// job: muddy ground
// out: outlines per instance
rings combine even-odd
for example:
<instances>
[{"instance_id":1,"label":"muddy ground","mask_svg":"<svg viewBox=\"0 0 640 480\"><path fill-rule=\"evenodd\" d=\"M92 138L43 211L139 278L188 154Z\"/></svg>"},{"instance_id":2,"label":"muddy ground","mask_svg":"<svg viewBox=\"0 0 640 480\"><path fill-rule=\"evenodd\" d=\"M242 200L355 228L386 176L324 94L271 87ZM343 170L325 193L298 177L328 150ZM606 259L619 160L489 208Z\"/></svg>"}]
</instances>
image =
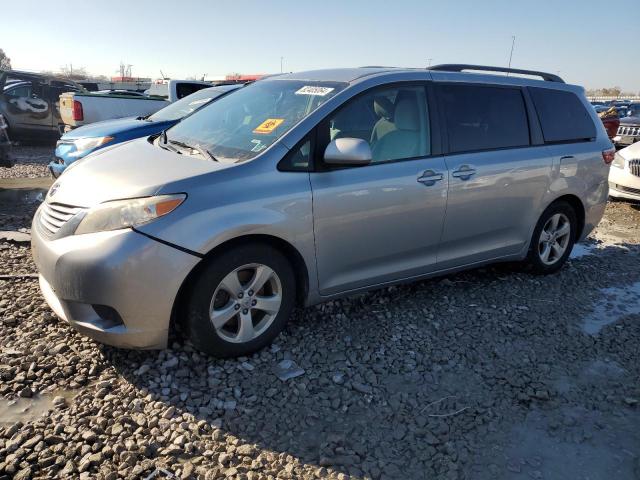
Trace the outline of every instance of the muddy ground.
<instances>
[{"instance_id":1,"label":"muddy ground","mask_svg":"<svg viewBox=\"0 0 640 480\"><path fill-rule=\"evenodd\" d=\"M0 240L0 478L288 478L553 479L640 479L640 206L624 202L609 203L604 220L586 244L579 245L561 273L545 277L530 276L511 264L497 266L356 296L296 312L286 330L270 348L248 358L222 361L204 357L177 337L166 351L134 352L105 347L83 337L53 315L40 295L28 244ZM0 171L0 230L27 230L48 179L14 180L15 175ZM273 368L284 359L292 359L305 373L285 381L278 379ZM47 152L23 153L22 165L42 166Z\"/></svg>"}]
</instances>

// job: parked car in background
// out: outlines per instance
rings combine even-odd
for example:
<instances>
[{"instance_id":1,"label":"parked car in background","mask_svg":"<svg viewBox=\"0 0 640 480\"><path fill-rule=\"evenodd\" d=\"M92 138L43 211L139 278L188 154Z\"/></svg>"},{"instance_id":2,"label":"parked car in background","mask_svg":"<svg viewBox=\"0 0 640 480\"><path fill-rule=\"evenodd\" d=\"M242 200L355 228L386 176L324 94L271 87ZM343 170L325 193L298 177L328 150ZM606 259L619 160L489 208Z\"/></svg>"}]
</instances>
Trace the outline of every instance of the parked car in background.
<instances>
[{"instance_id":1,"label":"parked car in background","mask_svg":"<svg viewBox=\"0 0 640 480\"><path fill-rule=\"evenodd\" d=\"M135 140L96 153L73 166L53 186L35 215L32 230L32 250L43 295L56 314L89 337L121 347L156 348L166 346L171 319L182 324L196 348L216 356L246 355L268 345L284 327L295 304L310 305L349 294L500 261L525 261L535 273L555 273L565 263L575 242L583 240L602 219L608 195L607 177L614 152L603 126L586 99L583 88L566 84L554 74L481 66L447 65L423 69L368 68L325 70L281 75L251 84L206 106L158 136ZM546 81L511 76L463 73L467 69L538 75Z\"/></svg>"},{"instance_id":2,"label":"parked car in background","mask_svg":"<svg viewBox=\"0 0 640 480\"><path fill-rule=\"evenodd\" d=\"M626 105L619 105L615 107L619 118L623 118L627 116L628 108L628 106Z\"/></svg>"},{"instance_id":3,"label":"parked car in background","mask_svg":"<svg viewBox=\"0 0 640 480\"><path fill-rule=\"evenodd\" d=\"M7 125L4 119L3 115L0 114L0 167L4 167L7 168L12 167L14 163L10 153L12 144L8 135L8 131Z\"/></svg>"},{"instance_id":4,"label":"parked car in background","mask_svg":"<svg viewBox=\"0 0 640 480\"><path fill-rule=\"evenodd\" d=\"M640 200L640 142L617 151L609 174L609 196L616 198L623 199Z\"/></svg>"},{"instance_id":5,"label":"parked car in background","mask_svg":"<svg viewBox=\"0 0 640 480\"><path fill-rule=\"evenodd\" d=\"M604 126L607 132L608 137L612 139L616 136L620 123L620 119L618 115L618 110L614 107L609 106L603 108L595 107L595 109Z\"/></svg>"},{"instance_id":6,"label":"parked car in background","mask_svg":"<svg viewBox=\"0 0 640 480\"><path fill-rule=\"evenodd\" d=\"M212 86L206 82L175 80L171 80L150 90L150 95L142 95L138 92L107 94L99 92L87 93L89 92L63 94L60 99L60 111L62 120L65 125L65 131L95 122L119 118L145 116L156 112L171 103L197 91Z\"/></svg>"},{"instance_id":7,"label":"parked car in background","mask_svg":"<svg viewBox=\"0 0 640 480\"><path fill-rule=\"evenodd\" d=\"M67 79L40 74L12 70L0 71L0 112L4 117L9 129L9 134L13 140L28 138L36 138L40 139L44 137L55 138L59 137L64 126L60 113L59 99L61 94L68 92L78 92L82 89L78 84Z\"/></svg>"},{"instance_id":8,"label":"parked car in background","mask_svg":"<svg viewBox=\"0 0 640 480\"><path fill-rule=\"evenodd\" d=\"M624 118L620 119L620 123L613 141L617 148L623 148L640 141L640 103L633 103L628 105L627 110L627 114Z\"/></svg>"},{"instance_id":9,"label":"parked car in background","mask_svg":"<svg viewBox=\"0 0 640 480\"><path fill-rule=\"evenodd\" d=\"M236 84L203 89L167 106L151 115L143 117L133 117L103 121L80 127L64 134L57 143L55 153L55 160L49 164L49 169L53 176L57 177L72 163L99 149L133 139L156 134L174 125L184 117L214 100L243 86Z\"/></svg>"}]
</instances>

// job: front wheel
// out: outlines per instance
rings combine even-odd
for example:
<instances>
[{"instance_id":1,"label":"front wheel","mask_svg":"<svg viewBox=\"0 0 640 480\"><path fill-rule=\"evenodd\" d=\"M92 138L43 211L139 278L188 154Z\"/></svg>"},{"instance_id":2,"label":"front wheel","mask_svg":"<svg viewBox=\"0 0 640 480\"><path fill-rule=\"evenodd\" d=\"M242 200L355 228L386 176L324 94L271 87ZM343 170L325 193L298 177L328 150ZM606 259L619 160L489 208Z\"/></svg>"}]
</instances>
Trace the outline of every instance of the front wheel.
<instances>
[{"instance_id":1,"label":"front wheel","mask_svg":"<svg viewBox=\"0 0 640 480\"><path fill-rule=\"evenodd\" d=\"M567 260L571 252L577 236L577 219L573 207L567 203L562 201L553 204L545 210L539 220L534 231L527 259L528 264L534 273L541 274L549 274L558 271Z\"/></svg>"},{"instance_id":2,"label":"front wheel","mask_svg":"<svg viewBox=\"0 0 640 480\"><path fill-rule=\"evenodd\" d=\"M232 357L250 354L271 343L285 325L294 306L296 295L295 277L291 265L281 252L267 245L257 244L249 244L235 247L212 258L194 283L188 301L187 316L185 321L189 337L196 348L216 357Z\"/></svg>"}]
</instances>

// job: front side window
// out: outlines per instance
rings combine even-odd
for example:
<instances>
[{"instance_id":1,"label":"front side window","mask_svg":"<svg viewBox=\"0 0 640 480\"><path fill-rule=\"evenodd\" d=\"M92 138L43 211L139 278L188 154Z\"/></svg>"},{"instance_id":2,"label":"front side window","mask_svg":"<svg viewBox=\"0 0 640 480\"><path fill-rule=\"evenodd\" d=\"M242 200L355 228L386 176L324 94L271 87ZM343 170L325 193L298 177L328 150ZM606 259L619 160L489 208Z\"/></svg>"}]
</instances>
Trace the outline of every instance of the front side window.
<instances>
[{"instance_id":1,"label":"front side window","mask_svg":"<svg viewBox=\"0 0 640 480\"><path fill-rule=\"evenodd\" d=\"M442 85L439 90L443 105L449 142L449 152L455 153L527 146L530 144L530 138L527 114L522 93L519 89L484 86L466 85Z\"/></svg>"},{"instance_id":2,"label":"front side window","mask_svg":"<svg viewBox=\"0 0 640 480\"><path fill-rule=\"evenodd\" d=\"M344 83L277 79L255 82L200 109L167 131L167 145L197 147L191 150L201 151L221 162L232 163L248 160L255 157L275 142L299 122L348 85Z\"/></svg>"},{"instance_id":3,"label":"front side window","mask_svg":"<svg viewBox=\"0 0 640 480\"><path fill-rule=\"evenodd\" d=\"M177 83L176 89L177 99L181 99L198 91L208 87L209 86L205 84L191 83L183 83Z\"/></svg>"},{"instance_id":4,"label":"front side window","mask_svg":"<svg viewBox=\"0 0 640 480\"><path fill-rule=\"evenodd\" d=\"M395 86L373 90L352 99L335 113L328 122L330 140L341 138L357 138L367 141L371 148L373 163L429 156L431 151L429 131L429 121L425 87L421 86Z\"/></svg>"},{"instance_id":5,"label":"front side window","mask_svg":"<svg viewBox=\"0 0 640 480\"><path fill-rule=\"evenodd\" d=\"M572 92L544 88L528 87L539 118L545 143L556 143L587 141L596 137L596 130L590 115L578 97Z\"/></svg>"}]
</instances>

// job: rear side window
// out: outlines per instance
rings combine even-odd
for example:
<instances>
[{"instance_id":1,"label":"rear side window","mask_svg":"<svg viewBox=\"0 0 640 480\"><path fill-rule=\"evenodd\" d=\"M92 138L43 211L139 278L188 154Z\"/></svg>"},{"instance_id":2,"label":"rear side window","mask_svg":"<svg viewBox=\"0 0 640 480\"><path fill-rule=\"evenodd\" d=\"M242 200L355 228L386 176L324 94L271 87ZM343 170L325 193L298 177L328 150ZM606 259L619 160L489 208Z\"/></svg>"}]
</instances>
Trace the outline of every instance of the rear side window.
<instances>
[{"instance_id":1,"label":"rear side window","mask_svg":"<svg viewBox=\"0 0 640 480\"><path fill-rule=\"evenodd\" d=\"M591 117L578 97L571 92L533 87L528 87L539 118L545 142L551 143L588 141L596 137L596 130Z\"/></svg>"},{"instance_id":2,"label":"rear side window","mask_svg":"<svg viewBox=\"0 0 640 480\"><path fill-rule=\"evenodd\" d=\"M529 126L525 104L520 89L469 85L441 85L440 90L440 95L442 99L449 141L449 152L455 153L527 146L530 144Z\"/></svg>"},{"instance_id":3,"label":"rear side window","mask_svg":"<svg viewBox=\"0 0 640 480\"><path fill-rule=\"evenodd\" d=\"M211 85L204 84L190 83L177 83L176 90L177 98L180 99L191 94L196 92L202 89L210 87Z\"/></svg>"}]
</instances>

